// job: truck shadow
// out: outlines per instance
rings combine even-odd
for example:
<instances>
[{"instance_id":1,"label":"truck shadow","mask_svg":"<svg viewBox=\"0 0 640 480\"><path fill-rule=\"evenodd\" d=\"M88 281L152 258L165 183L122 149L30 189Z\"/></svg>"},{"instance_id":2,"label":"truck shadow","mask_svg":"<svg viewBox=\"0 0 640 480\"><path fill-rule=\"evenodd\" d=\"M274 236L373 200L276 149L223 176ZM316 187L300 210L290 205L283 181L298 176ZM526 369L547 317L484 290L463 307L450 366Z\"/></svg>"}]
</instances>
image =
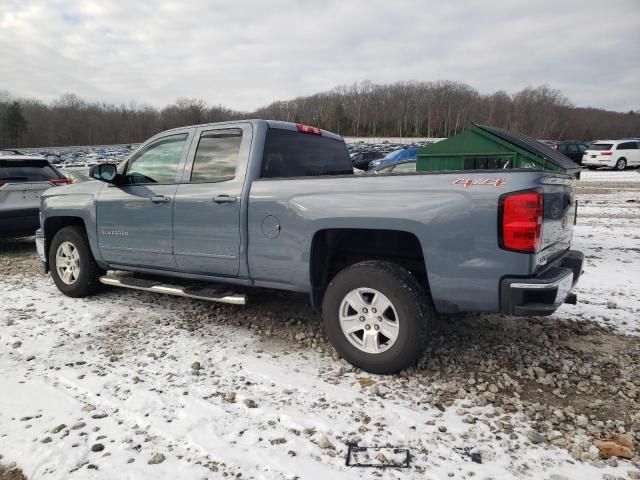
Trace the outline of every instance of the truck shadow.
<instances>
[{"instance_id":1,"label":"truck shadow","mask_svg":"<svg viewBox=\"0 0 640 480\"><path fill-rule=\"evenodd\" d=\"M22 256L31 254L36 255L35 244L35 238L31 235L30 237L10 238L0 238L0 254L9 255L20 255Z\"/></svg>"}]
</instances>

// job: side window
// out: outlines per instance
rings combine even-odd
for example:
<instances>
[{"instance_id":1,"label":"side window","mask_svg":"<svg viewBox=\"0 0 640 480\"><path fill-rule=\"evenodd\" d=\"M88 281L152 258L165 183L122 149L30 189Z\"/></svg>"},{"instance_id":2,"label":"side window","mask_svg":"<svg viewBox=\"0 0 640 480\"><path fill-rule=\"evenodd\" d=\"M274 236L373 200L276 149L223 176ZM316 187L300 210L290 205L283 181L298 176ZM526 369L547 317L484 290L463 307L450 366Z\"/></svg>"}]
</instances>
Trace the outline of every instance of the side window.
<instances>
[{"instance_id":1,"label":"side window","mask_svg":"<svg viewBox=\"0 0 640 480\"><path fill-rule=\"evenodd\" d=\"M584 153L588 148L589 147L585 144L578 144L578 148L581 153Z\"/></svg>"},{"instance_id":2,"label":"side window","mask_svg":"<svg viewBox=\"0 0 640 480\"><path fill-rule=\"evenodd\" d=\"M195 183L210 182L219 182L229 180L234 178L242 136L242 129L226 129L203 132L200 138L196 152L190 180Z\"/></svg>"},{"instance_id":3,"label":"side window","mask_svg":"<svg viewBox=\"0 0 640 480\"><path fill-rule=\"evenodd\" d=\"M617 150L622 150L637 149L636 143L634 142L625 142L618 145Z\"/></svg>"},{"instance_id":4,"label":"side window","mask_svg":"<svg viewBox=\"0 0 640 480\"><path fill-rule=\"evenodd\" d=\"M132 184L161 183L165 184L170 183L175 183L178 165L182 155L188 134L185 133L164 138L149 146L139 153L128 162L125 173L127 183Z\"/></svg>"},{"instance_id":5,"label":"side window","mask_svg":"<svg viewBox=\"0 0 640 480\"><path fill-rule=\"evenodd\" d=\"M564 154L567 153L567 145L565 144L560 144L557 149L558 149L559 152Z\"/></svg>"}]
</instances>

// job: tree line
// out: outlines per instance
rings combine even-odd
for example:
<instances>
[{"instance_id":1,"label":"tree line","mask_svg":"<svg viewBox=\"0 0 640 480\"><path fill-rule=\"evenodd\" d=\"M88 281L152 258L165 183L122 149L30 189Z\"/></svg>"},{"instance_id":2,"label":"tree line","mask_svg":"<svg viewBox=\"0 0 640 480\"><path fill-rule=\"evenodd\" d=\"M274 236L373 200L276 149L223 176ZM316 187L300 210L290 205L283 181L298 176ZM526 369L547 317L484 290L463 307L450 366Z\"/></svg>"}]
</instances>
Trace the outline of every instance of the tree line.
<instances>
[{"instance_id":1,"label":"tree line","mask_svg":"<svg viewBox=\"0 0 640 480\"><path fill-rule=\"evenodd\" d=\"M449 81L425 82L401 82L383 85L363 81L347 86L337 87L330 91L283 101L276 101L253 112L239 112L220 106L211 106L202 100L182 98L162 108L141 104L118 105L88 102L73 94L66 94L48 104L36 99L16 98L7 92L0 92L0 148L128 143L139 142L162 130L186 125L249 118L262 118L310 124L348 136L447 137L463 131L473 122L509 129L541 139L568 139L587 140L640 136L640 115L632 111L624 113L592 108L575 107L561 92L548 86L528 87L511 95L503 91L483 95L466 84Z\"/></svg>"}]
</instances>

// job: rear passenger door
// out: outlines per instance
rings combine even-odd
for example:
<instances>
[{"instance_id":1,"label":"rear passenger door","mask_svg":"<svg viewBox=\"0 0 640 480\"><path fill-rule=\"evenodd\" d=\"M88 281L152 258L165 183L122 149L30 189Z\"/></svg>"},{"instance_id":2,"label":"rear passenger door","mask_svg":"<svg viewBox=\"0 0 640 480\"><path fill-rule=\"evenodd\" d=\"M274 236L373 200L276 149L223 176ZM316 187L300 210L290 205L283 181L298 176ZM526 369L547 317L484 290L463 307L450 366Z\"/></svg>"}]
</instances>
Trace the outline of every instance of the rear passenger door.
<instances>
[{"instance_id":1,"label":"rear passenger door","mask_svg":"<svg viewBox=\"0 0 640 480\"><path fill-rule=\"evenodd\" d=\"M625 158L627 166L637 165L638 161L637 156L640 152L637 148L636 142L628 141L619 144L616 148L618 154L618 158Z\"/></svg>"},{"instance_id":2,"label":"rear passenger door","mask_svg":"<svg viewBox=\"0 0 640 480\"><path fill-rule=\"evenodd\" d=\"M241 241L241 227L242 194L246 166L251 140L251 128L249 123L230 127L200 128L197 132L188 164L176 193L174 211L174 253L179 269L184 272L220 276L236 277L239 273Z\"/></svg>"}]
</instances>

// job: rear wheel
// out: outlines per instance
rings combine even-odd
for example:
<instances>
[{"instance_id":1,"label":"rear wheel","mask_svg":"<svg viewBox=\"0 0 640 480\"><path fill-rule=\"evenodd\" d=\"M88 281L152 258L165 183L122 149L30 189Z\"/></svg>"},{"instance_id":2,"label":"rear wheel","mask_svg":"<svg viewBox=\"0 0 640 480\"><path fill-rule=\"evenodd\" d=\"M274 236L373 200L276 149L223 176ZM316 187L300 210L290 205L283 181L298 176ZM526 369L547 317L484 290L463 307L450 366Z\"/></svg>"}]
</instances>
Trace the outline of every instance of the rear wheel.
<instances>
[{"instance_id":1,"label":"rear wheel","mask_svg":"<svg viewBox=\"0 0 640 480\"><path fill-rule=\"evenodd\" d=\"M429 324L435 314L427 293L408 271L393 263L381 261L365 261L346 268L337 274L328 286L323 303L323 318L328 337L340 355L352 364L373 373L385 374L394 373L413 364L423 353L428 337Z\"/></svg>"},{"instance_id":2,"label":"rear wheel","mask_svg":"<svg viewBox=\"0 0 640 480\"><path fill-rule=\"evenodd\" d=\"M626 159L622 158L621 158L616 162L615 169L619 171L623 171L626 168L627 164L627 163Z\"/></svg>"},{"instance_id":3,"label":"rear wheel","mask_svg":"<svg viewBox=\"0 0 640 480\"><path fill-rule=\"evenodd\" d=\"M75 226L68 226L59 230L54 237L49 250L49 264L52 277L58 289L67 296L74 297L84 297L95 293L100 287L99 278L102 272L95 261L91 252L86 234L83 228Z\"/></svg>"}]
</instances>

